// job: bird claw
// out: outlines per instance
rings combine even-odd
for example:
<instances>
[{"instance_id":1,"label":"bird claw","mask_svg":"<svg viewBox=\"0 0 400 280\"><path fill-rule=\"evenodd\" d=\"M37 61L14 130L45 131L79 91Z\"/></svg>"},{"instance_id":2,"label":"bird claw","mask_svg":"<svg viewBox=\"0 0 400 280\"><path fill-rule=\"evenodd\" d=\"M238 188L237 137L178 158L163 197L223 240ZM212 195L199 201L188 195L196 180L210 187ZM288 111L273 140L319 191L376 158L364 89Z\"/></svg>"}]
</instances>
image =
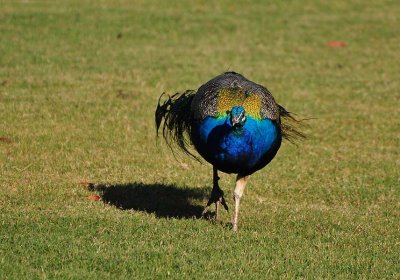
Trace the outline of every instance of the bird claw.
<instances>
[{"instance_id":1,"label":"bird claw","mask_svg":"<svg viewBox=\"0 0 400 280\"><path fill-rule=\"evenodd\" d=\"M224 197L222 195L219 200L219 201L223 206L226 211L228 211L229 210Z\"/></svg>"},{"instance_id":2,"label":"bird claw","mask_svg":"<svg viewBox=\"0 0 400 280\"><path fill-rule=\"evenodd\" d=\"M202 216L205 216L211 204L215 203L216 207L215 217L217 221L218 219L219 221L219 215L218 210L219 212L219 206L222 205L226 211L228 211L228 207L224 197L224 194L222 190L218 187L219 188L213 188L212 192L207 204L202 213Z\"/></svg>"}]
</instances>

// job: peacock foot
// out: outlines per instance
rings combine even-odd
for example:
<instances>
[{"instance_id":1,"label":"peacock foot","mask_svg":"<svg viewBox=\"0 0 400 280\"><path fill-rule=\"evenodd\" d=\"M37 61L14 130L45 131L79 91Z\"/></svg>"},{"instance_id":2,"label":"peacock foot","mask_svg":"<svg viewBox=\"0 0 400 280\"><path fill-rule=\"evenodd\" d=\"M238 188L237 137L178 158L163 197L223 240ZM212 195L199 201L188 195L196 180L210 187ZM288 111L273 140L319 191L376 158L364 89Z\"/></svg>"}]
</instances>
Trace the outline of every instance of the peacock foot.
<instances>
[{"instance_id":1,"label":"peacock foot","mask_svg":"<svg viewBox=\"0 0 400 280\"><path fill-rule=\"evenodd\" d=\"M216 208L215 215L215 220L219 221L219 213L220 205L222 205L228 212L228 207L225 200L224 196L224 192L217 186L214 186L212 190L211 195L209 199L207 204L202 213L202 216L205 216L211 204L215 203Z\"/></svg>"}]
</instances>

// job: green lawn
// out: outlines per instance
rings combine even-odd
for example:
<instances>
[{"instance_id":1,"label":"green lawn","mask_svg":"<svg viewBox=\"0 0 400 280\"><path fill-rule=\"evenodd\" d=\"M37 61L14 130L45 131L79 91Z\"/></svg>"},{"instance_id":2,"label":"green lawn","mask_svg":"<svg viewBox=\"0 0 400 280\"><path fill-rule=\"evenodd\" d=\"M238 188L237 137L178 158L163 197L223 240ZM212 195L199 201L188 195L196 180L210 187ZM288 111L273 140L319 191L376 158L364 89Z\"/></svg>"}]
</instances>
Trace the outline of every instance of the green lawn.
<instances>
[{"instance_id":1,"label":"green lawn","mask_svg":"<svg viewBox=\"0 0 400 280\"><path fill-rule=\"evenodd\" d=\"M397 1L308 1L254 1L250 2L214 1L0 1L0 279L266 279L282 278L333 279L400 279L400 273L400 16L400 6ZM211 189L212 169L207 163L201 164L180 155L177 161L166 145L155 137L154 112L160 93L197 89L202 83L227 70L234 70L269 88L279 103L302 117L313 117L305 131L309 138L297 146L286 143L269 166L251 177L242 202L238 233L233 233L227 225L232 215L234 176L222 175L221 184L231 209L223 214L224 223L218 224L198 217ZM331 41L344 41L346 46L338 49L327 44ZM92 201L88 197L97 194L101 196L101 201ZM85 181L98 184L88 188L79 183Z\"/></svg>"}]
</instances>

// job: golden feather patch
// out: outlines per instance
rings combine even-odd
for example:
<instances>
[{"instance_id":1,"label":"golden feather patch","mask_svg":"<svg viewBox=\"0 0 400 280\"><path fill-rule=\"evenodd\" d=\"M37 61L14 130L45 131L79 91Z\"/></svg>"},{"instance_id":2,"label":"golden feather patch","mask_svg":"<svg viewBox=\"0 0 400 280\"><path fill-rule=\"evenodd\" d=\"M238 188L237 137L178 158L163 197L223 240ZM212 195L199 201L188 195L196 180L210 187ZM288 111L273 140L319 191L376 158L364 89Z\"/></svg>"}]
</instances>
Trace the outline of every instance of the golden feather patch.
<instances>
[{"instance_id":1,"label":"golden feather patch","mask_svg":"<svg viewBox=\"0 0 400 280\"><path fill-rule=\"evenodd\" d=\"M218 116L224 116L235 106L242 106L247 114L251 116L256 119L261 119L261 108L262 104L260 96L252 93L242 88L224 88L219 91L218 98Z\"/></svg>"}]
</instances>

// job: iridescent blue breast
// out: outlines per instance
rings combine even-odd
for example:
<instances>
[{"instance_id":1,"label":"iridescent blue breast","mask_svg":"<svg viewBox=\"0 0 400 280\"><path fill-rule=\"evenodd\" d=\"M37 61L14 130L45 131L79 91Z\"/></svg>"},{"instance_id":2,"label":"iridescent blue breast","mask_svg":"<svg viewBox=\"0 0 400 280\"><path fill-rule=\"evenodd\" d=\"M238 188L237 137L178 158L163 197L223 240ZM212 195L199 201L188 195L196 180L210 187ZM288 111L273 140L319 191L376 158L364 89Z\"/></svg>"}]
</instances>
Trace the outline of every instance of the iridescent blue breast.
<instances>
[{"instance_id":1,"label":"iridescent blue breast","mask_svg":"<svg viewBox=\"0 0 400 280\"><path fill-rule=\"evenodd\" d=\"M244 125L240 129L235 129L230 122L228 116L213 117L209 116L204 119L193 127L191 140L200 154L204 158L218 169L227 173L239 173L245 175L251 174L267 165L273 158L276 154L280 146L282 137L280 127L275 121L268 119L256 119L249 115Z\"/></svg>"}]
</instances>

